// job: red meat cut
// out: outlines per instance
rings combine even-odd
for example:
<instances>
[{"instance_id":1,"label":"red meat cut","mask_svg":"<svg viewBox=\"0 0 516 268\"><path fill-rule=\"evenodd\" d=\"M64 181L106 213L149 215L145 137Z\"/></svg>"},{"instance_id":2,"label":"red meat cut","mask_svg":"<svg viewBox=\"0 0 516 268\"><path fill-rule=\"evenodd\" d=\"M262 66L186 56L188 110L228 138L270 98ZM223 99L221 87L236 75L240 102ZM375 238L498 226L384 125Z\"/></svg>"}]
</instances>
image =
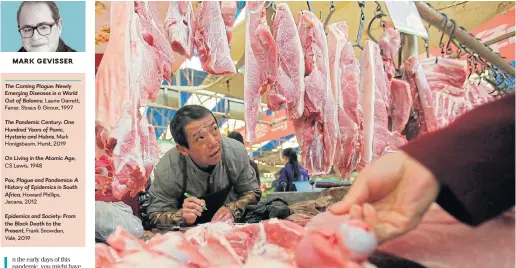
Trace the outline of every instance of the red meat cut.
<instances>
[{"instance_id":1,"label":"red meat cut","mask_svg":"<svg viewBox=\"0 0 516 268\"><path fill-rule=\"evenodd\" d=\"M193 40L193 32L195 20L191 3L187 1L171 1L166 15L165 22L166 34L173 50L183 56L190 58L193 54L194 47Z\"/></svg>"},{"instance_id":2,"label":"red meat cut","mask_svg":"<svg viewBox=\"0 0 516 268\"><path fill-rule=\"evenodd\" d=\"M352 45L348 40L348 28L345 22L334 23L328 26L328 43L330 54L330 77L338 113L338 131L337 142L334 161L334 170L343 178L348 178L351 173L356 169L357 165L360 161L363 147L363 139L361 131L362 125L362 108L360 104L359 87L360 68L354 53Z\"/></svg>"},{"instance_id":3,"label":"red meat cut","mask_svg":"<svg viewBox=\"0 0 516 268\"><path fill-rule=\"evenodd\" d=\"M222 16L226 28L226 32L229 45L230 43L231 45L232 35L232 30L235 20L235 16L237 9L237 2L235 1L221 1L220 3Z\"/></svg>"},{"instance_id":4,"label":"red meat cut","mask_svg":"<svg viewBox=\"0 0 516 268\"><path fill-rule=\"evenodd\" d=\"M120 200L128 193L133 196L145 187L145 183L151 171L159 156L154 130L139 110L146 102L155 100L163 79L170 80L171 76L170 70L173 63L171 58L172 50L165 36L162 23L159 19L153 2L117 2L112 4L111 22L114 26L105 53L96 75L96 140L96 161L104 155L103 162L112 161L113 171L113 178L97 173L96 179L97 189ZM105 189L103 181L112 180L111 189Z\"/></svg>"},{"instance_id":5,"label":"red meat cut","mask_svg":"<svg viewBox=\"0 0 516 268\"><path fill-rule=\"evenodd\" d=\"M334 161L338 128L336 125L337 121L337 109L335 104L330 82L329 57L328 48L325 31L321 22L314 14L308 11L300 11L298 18L298 28L302 46L305 57L305 76L304 80L305 86L304 104L305 108L304 113L302 117L293 121L297 139L302 151L302 163L309 173L313 175L328 174Z\"/></svg>"},{"instance_id":6,"label":"red meat cut","mask_svg":"<svg viewBox=\"0 0 516 268\"><path fill-rule=\"evenodd\" d=\"M217 75L230 75L236 73L235 65L231 57L229 45L219 3L214 1L205 1L201 3L196 15L197 20L195 24L194 33L194 43L199 53L199 57L203 67L203 70L210 74Z\"/></svg>"},{"instance_id":7,"label":"red meat cut","mask_svg":"<svg viewBox=\"0 0 516 268\"><path fill-rule=\"evenodd\" d=\"M265 16L264 1L252 1L246 3L246 31L245 54L244 92L244 104L246 127L245 136L246 142L252 142L256 137L256 126L260 109L261 99L261 95L260 91L264 81L262 79L264 71L263 68L258 65L258 61L254 53L251 45L251 41L261 23L265 20Z\"/></svg>"},{"instance_id":8,"label":"red meat cut","mask_svg":"<svg viewBox=\"0 0 516 268\"><path fill-rule=\"evenodd\" d=\"M273 24L273 33L278 53L279 71L278 69L277 85L279 100L277 103L281 105L286 101L286 108L289 119L296 119L302 116L304 109L304 96L305 92L304 77L305 72L304 67L304 56L296 24L290 9L287 4L281 3L276 8L276 12Z\"/></svg>"}]
</instances>

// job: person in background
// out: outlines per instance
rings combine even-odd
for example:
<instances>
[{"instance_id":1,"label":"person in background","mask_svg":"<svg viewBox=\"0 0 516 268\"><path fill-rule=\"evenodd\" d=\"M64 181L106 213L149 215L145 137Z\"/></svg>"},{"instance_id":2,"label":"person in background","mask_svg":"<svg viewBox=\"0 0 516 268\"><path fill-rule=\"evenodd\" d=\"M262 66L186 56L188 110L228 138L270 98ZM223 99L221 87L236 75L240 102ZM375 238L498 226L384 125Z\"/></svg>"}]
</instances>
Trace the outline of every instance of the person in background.
<instances>
[{"instance_id":1,"label":"person in background","mask_svg":"<svg viewBox=\"0 0 516 268\"><path fill-rule=\"evenodd\" d=\"M149 189L149 204L147 211L152 225L179 225L183 223L194 224L232 220L237 223L241 218L248 205L252 205L258 203L261 197L261 192L255 177L255 173L247 158L247 152L242 144L221 134L215 117L209 109L199 105L186 105L177 110L170 124L170 131L177 146L164 154L154 169L154 178Z\"/></svg>"},{"instance_id":2,"label":"person in background","mask_svg":"<svg viewBox=\"0 0 516 268\"><path fill-rule=\"evenodd\" d=\"M77 52L65 44L61 37L63 22L60 16L58 7L54 1L23 1L19 7L17 14L17 20L18 30L21 36L22 47L17 52Z\"/></svg>"},{"instance_id":3,"label":"person in background","mask_svg":"<svg viewBox=\"0 0 516 268\"><path fill-rule=\"evenodd\" d=\"M244 140L242 135L238 132L235 132L235 131L228 134L228 137L236 140L244 144ZM259 172L257 163L250 159L249 158L250 164L253 168L255 170L256 178L258 181L258 185L261 185Z\"/></svg>"},{"instance_id":4,"label":"person in background","mask_svg":"<svg viewBox=\"0 0 516 268\"><path fill-rule=\"evenodd\" d=\"M343 199L328 209L336 215L349 213L352 217L361 218L373 227L380 243L394 239L416 228L433 202L439 204L442 208L459 221L472 226L478 226L514 207L515 201L515 94L510 94L478 107L462 115L446 127L430 133L422 135L402 147L397 152L384 155L373 162L359 173L358 177Z\"/></svg>"},{"instance_id":5,"label":"person in background","mask_svg":"<svg viewBox=\"0 0 516 268\"><path fill-rule=\"evenodd\" d=\"M291 148L283 149L282 155L285 165L280 171L280 176L277 182L276 187L276 191L280 192L285 191L297 191L297 190L293 182L296 181L305 181L309 180L308 172L300 164L297 159L297 154L295 150ZM284 181L285 185L281 185Z\"/></svg>"}]
</instances>

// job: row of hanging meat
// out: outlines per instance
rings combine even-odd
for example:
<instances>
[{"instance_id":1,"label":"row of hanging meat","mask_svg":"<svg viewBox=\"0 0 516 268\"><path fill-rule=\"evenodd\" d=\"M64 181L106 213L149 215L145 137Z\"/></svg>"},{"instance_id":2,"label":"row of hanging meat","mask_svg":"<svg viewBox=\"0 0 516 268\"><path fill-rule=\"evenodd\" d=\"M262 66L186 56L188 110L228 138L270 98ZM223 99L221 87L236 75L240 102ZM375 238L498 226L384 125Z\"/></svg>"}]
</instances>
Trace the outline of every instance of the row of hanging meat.
<instances>
[{"instance_id":1,"label":"row of hanging meat","mask_svg":"<svg viewBox=\"0 0 516 268\"><path fill-rule=\"evenodd\" d=\"M267 24L263 2L247 2L245 68L245 105L246 139L251 142L255 137L255 129L262 95L267 94L268 109L277 111L284 107L295 128L295 133L300 146L302 163L312 175L328 174L332 168L346 179L352 171L358 170L385 153L395 150L407 142L407 136L413 137L442 128L451 122L459 115L479 104L489 101L490 84L467 81L466 61L446 58L430 58L421 60L417 57L410 57L403 64L400 79L395 78L397 71L394 62L401 45L400 33L391 28L385 30L377 42L365 41L358 61L352 44L348 39L348 27L345 21L330 24L325 30L321 21L310 11L301 11L294 17L287 4L280 4L276 7L271 30Z\"/></svg>"}]
</instances>

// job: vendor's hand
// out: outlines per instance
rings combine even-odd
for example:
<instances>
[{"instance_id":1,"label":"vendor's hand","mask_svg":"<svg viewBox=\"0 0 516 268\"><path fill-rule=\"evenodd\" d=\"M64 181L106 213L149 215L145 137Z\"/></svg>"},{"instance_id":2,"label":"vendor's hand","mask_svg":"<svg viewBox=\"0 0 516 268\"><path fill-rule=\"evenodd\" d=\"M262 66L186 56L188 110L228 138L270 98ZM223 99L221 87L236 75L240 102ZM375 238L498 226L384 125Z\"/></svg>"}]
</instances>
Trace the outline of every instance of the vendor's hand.
<instances>
[{"instance_id":1,"label":"vendor's hand","mask_svg":"<svg viewBox=\"0 0 516 268\"><path fill-rule=\"evenodd\" d=\"M341 201L329 208L335 214L344 214L348 213L354 218L361 218L374 227L379 243L393 239L416 228L424 214L437 197L439 189L439 184L432 173L424 166L403 152L399 151L385 155L373 162L360 173L350 190Z\"/></svg>"},{"instance_id":2,"label":"vendor's hand","mask_svg":"<svg viewBox=\"0 0 516 268\"><path fill-rule=\"evenodd\" d=\"M213 217L211 221L212 222L224 222L228 220L233 219L233 216L231 212L228 208L223 206L224 207L219 208L219 209Z\"/></svg>"},{"instance_id":3,"label":"vendor's hand","mask_svg":"<svg viewBox=\"0 0 516 268\"><path fill-rule=\"evenodd\" d=\"M195 223L196 219L201 216L201 215L203 211L202 205L203 207L205 205L205 201L194 197L190 197L185 199L184 200L182 208L182 216L185 221L189 224L191 224Z\"/></svg>"}]
</instances>

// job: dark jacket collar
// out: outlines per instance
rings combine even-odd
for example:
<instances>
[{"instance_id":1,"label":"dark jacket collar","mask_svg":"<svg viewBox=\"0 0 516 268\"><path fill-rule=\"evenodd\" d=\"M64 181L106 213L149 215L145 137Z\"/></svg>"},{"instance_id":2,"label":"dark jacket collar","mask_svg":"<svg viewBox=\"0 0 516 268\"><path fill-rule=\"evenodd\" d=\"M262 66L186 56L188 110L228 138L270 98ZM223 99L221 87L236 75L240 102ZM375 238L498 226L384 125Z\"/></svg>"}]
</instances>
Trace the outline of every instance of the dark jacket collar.
<instances>
[{"instance_id":1,"label":"dark jacket collar","mask_svg":"<svg viewBox=\"0 0 516 268\"><path fill-rule=\"evenodd\" d=\"M62 39L59 39L59 43L57 48L55 52L76 52L75 50L66 45ZM17 51L20 52L27 52L24 47L22 47Z\"/></svg>"}]
</instances>

